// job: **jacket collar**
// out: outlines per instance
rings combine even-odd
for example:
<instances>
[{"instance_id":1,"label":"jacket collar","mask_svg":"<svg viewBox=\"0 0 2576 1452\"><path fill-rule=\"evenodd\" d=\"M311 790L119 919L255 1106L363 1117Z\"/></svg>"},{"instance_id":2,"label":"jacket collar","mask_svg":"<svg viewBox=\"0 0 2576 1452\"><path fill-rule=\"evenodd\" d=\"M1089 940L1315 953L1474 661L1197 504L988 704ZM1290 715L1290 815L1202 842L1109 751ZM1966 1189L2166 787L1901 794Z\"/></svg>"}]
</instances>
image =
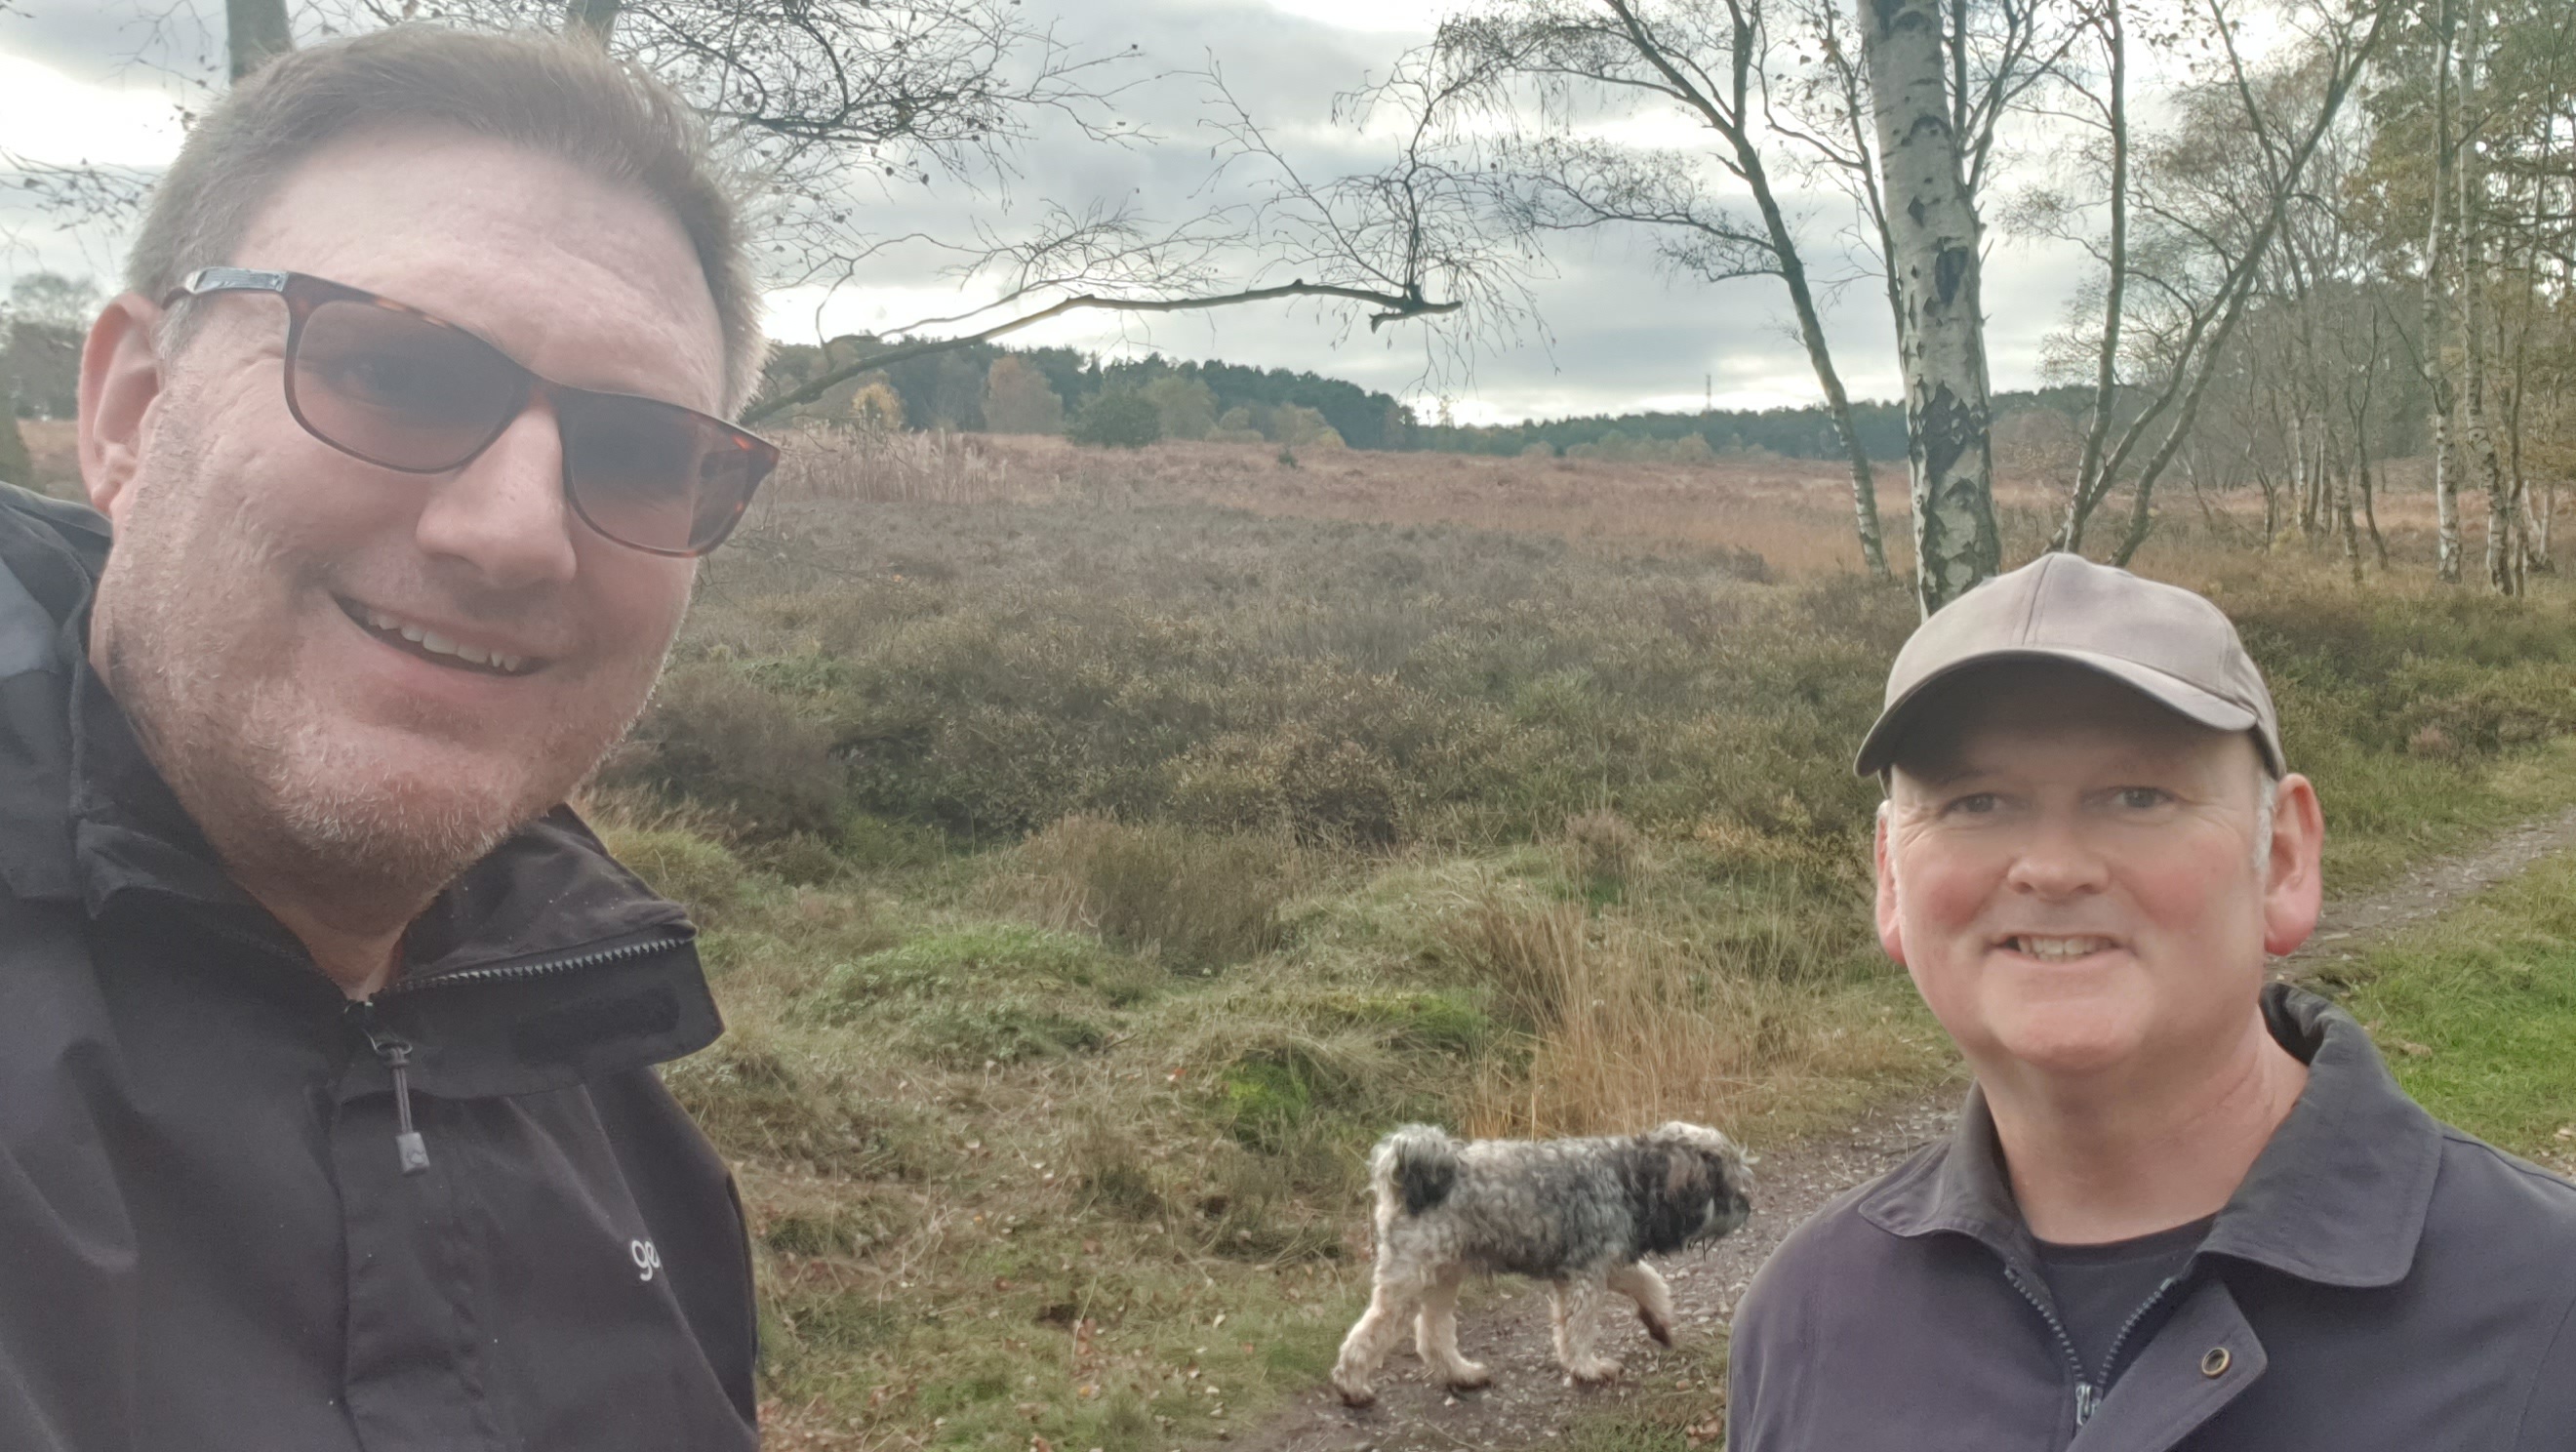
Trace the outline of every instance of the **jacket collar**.
<instances>
[{"instance_id":1,"label":"jacket collar","mask_svg":"<svg viewBox=\"0 0 2576 1452\"><path fill-rule=\"evenodd\" d=\"M2402 1092L2359 1023L2320 996L2281 983L2263 990L2262 1009L2275 1039L2310 1066L2307 1087L2213 1224L2198 1253L2252 1262L2316 1284L2357 1288L2391 1285L2408 1274L2426 1220L2442 1147L2442 1127ZM1862 1218L1901 1238L1951 1232L1974 1238L2017 1266L2033 1264L2034 1246L2013 1199L1994 1126L1981 1089L1972 1089L1950 1138L1908 1164L1858 1203Z\"/></svg>"}]
</instances>

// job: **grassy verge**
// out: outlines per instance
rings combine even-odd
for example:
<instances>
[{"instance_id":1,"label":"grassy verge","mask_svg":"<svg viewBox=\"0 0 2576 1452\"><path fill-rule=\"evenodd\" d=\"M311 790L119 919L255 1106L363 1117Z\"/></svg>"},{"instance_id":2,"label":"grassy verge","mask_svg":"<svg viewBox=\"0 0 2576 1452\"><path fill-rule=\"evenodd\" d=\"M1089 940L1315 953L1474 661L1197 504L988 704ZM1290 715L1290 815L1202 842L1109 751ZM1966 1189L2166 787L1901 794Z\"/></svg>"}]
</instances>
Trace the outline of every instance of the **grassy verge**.
<instances>
[{"instance_id":1,"label":"grassy verge","mask_svg":"<svg viewBox=\"0 0 2576 1452\"><path fill-rule=\"evenodd\" d=\"M1944 1042L1868 935L1864 846L1876 790L1843 769L1912 616L1906 593L1843 576L1785 579L1741 548L1260 514L1163 497L1066 499L967 504L785 500L713 565L665 689L593 805L623 856L697 910L732 1033L669 1077L739 1168L761 1255L771 1440L781 1447L1162 1448L1211 1439L1314 1381L1356 1308L1366 1251L1359 1178L1367 1143L1407 1117L1506 1134L1583 1132L1691 1117L1765 1145L1955 1072ZM2392 583L2361 594L2323 570L2199 560L2275 680L2294 758L2317 775L2334 829L2329 881L2353 892L2576 794L2576 755L2544 745L2575 730L2576 604L2555 590L2519 604ZM1619 1446L1690 1434L1696 1390L1623 1411Z\"/></svg>"},{"instance_id":2,"label":"grassy verge","mask_svg":"<svg viewBox=\"0 0 2576 1452\"><path fill-rule=\"evenodd\" d=\"M2370 954L2344 973L2346 1004L2371 1030L2401 1082L2434 1115L2561 1173L2576 1172L2576 1001L2576 857L2547 860L2459 909Z\"/></svg>"}]
</instances>

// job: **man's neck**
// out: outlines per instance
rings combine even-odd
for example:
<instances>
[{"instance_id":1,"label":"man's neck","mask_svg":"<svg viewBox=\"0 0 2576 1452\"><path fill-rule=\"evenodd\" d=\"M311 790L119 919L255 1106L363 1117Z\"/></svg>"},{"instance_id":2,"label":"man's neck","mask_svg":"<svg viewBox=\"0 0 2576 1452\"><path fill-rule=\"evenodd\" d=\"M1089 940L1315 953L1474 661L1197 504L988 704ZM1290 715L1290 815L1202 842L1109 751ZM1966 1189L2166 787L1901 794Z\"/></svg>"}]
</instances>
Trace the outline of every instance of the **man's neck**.
<instances>
[{"instance_id":1,"label":"man's neck","mask_svg":"<svg viewBox=\"0 0 2576 1452\"><path fill-rule=\"evenodd\" d=\"M2026 1224L2036 1238L2059 1244L2098 1244L2130 1239L2214 1215L2227 1203L2305 1087L2308 1068L2273 1039L2257 1010L2215 1067L2168 1081L2064 1084L2009 1073L1981 1074L2012 1187Z\"/></svg>"},{"instance_id":2,"label":"man's neck","mask_svg":"<svg viewBox=\"0 0 2576 1452\"><path fill-rule=\"evenodd\" d=\"M352 1000L367 998L390 982L399 969L403 942L410 923L429 903L405 894L398 902L382 895L353 893L342 883L340 891L318 896L295 890L295 878L250 870L228 857L227 868L237 883L302 944L318 968Z\"/></svg>"}]
</instances>

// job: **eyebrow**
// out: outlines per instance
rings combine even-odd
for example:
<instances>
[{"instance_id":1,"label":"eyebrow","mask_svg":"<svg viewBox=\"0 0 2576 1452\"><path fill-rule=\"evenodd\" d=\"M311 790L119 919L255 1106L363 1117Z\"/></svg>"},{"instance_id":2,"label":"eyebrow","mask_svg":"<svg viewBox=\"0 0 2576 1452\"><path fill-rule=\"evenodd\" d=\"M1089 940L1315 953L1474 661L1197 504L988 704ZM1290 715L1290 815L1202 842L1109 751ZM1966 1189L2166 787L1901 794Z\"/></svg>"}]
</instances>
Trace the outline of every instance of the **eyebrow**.
<instances>
[{"instance_id":1,"label":"eyebrow","mask_svg":"<svg viewBox=\"0 0 2576 1452\"><path fill-rule=\"evenodd\" d=\"M1925 788L1944 789L1977 777L2001 775L2009 769L2006 764L1971 760L1953 755L1946 760L1900 768L1906 776ZM2115 774L2162 775L2187 769L2188 763L2178 753L2150 749L2126 753L2108 769Z\"/></svg>"}]
</instances>

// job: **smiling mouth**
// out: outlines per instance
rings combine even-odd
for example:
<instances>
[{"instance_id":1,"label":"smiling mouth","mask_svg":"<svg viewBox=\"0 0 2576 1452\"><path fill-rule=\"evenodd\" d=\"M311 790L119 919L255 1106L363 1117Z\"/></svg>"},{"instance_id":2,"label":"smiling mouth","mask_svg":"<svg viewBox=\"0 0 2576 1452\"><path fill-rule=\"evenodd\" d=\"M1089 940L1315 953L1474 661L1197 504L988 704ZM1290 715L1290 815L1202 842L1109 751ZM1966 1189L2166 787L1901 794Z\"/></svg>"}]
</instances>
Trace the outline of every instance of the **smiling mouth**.
<instances>
[{"instance_id":1,"label":"smiling mouth","mask_svg":"<svg viewBox=\"0 0 2576 1452\"><path fill-rule=\"evenodd\" d=\"M2007 939L2004 945L2015 951L2045 962L2070 962L2116 947L2115 940L2099 936L2049 937L2022 935Z\"/></svg>"},{"instance_id":2,"label":"smiling mouth","mask_svg":"<svg viewBox=\"0 0 2576 1452\"><path fill-rule=\"evenodd\" d=\"M477 646L452 639L379 610L340 599L340 607L358 627L381 642L435 665L496 677L517 678L534 673L543 663L528 657L491 652Z\"/></svg>"}]
</instances>

